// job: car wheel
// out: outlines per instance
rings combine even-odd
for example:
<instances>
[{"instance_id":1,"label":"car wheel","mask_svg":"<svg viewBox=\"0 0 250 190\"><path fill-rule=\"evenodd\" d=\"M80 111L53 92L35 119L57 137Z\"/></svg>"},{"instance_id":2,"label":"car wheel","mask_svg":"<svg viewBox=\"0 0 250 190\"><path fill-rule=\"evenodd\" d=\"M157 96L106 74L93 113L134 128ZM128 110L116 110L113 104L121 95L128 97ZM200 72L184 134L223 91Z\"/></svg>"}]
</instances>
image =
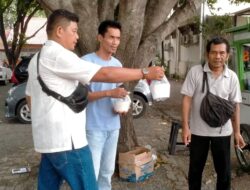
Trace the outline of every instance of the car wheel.
<instances>
[{"instance_id":1,"label":"car wheel","mask_svg":"<svg viewBox=\"0 0 250 190\"><path fill-rule=\"evenodd\" d=\"M244 171L250 171L250 150L248 149L243 149L242 152L236 148L235 149L237 158L241 167ZM241 134L246 144L250 144L250 125L241 124L240 127Z\"/></svg>"},{"instance_id":2,"label":"car wheel","mask_svg":"<svg viewBox=\"0 0 250 190\"><path fill-rule=\"evenodd\" d=\"M30 110L25 100L24 100L18 105L17 112L17 117L20 122L26 124L31 123L31 119Z\"/></svg>"},{"instance_id":3,"label":"car wheel","mask_svg":"<svg viewBox=\"0 0 250 190\"><path fill-rule=\"evenodd\" d=\"M147 107L147 104L144 98L136 94L134 94L133 97L133 109L132 114L134 118L138 118L144 115L146 111Z\"/></svg>"}]
</instances>

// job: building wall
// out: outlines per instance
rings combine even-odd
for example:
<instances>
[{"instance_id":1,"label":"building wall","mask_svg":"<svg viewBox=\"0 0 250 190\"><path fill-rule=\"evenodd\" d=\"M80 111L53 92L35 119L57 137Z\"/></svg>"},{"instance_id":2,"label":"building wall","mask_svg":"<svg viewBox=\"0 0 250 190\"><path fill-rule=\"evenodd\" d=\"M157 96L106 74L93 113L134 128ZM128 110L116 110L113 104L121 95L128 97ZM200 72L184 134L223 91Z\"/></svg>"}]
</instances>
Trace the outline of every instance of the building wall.
<instances>
[{"instance_id":1,"label":"building wall","mask_svg":"<svg viewBox=\"0 0 250 190\"><path fill-rule=\"evenodd\" d=\"M196 64L199 64L200 54L200 52L199 43L193 44L182 44L182 42L178 43L178 40L175 38L165 40L164 45L165 43L165 48L164 54L166 66L167 64L169 68L169 75L172 76L176 76L181 78L185 78L187 72L190 68L191 67Z\"/></svg>"}]
</instances>

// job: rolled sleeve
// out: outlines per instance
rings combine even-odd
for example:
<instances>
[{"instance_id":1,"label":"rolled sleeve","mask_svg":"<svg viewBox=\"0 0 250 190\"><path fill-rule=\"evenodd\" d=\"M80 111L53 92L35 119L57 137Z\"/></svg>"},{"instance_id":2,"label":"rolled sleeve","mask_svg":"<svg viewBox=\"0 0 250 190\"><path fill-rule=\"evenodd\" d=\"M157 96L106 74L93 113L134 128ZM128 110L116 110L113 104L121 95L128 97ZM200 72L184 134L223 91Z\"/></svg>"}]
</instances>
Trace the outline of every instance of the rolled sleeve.
<instances>
[{"instance_id":1,"label":"rolled sleeve","mask_svg":"<svg viewBox=\"0 0 250 190\"><path fill-rule=\"evenodd\" d=\"M233 88L231 88L232 90L230 94L229 99L230 100L236 103L241 103L242 101L242 97L240 87L239 81L236 74L234 72L232 78L232 83L234 83L230 86Z\"/></svg>"},{"instance_id":2,"label":"rolled sleeve","mask_svg":"<svg viewBox=\"0 0 250 190\"><path fill-rule=\"evenodd\" d=\"M197 80L201 80L202 76L199 74L202 73L201 66L195 66L193 67L192 67L188 73L184 82L181 89L180 93L184 95L186 95L192 97L193 97L194 94L196 89L197 89ZM201 70L199 72L195 71L197 70Z\"/></svg>"}]
</instances>

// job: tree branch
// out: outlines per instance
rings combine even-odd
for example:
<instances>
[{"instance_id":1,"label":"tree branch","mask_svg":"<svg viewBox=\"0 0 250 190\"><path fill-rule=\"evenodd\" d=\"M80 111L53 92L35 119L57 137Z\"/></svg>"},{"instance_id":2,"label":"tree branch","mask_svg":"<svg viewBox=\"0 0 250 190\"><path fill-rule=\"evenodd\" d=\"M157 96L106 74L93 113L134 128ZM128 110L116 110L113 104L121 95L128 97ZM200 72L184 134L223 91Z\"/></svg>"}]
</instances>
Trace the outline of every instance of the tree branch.
<instances>
[{"instance_id":1,"label":"tree branch","mask_svg":"<svg viewBox=\"0 0 250 190\"><path fill-rule=\"evenodd\" d=\"M75 1L75 5L73 2L72 4L74 8L75 13L79 15L81 19L80 20L78 25L79 27L79 33L80 37L78 37L82 40L79 40L78 45L81 51L80 52L81 55L86 54L86 53L95 51L97 46L97 40L96 40L98 25L99 25L98 10L98 0L85 0L85 3L79 3L79 1Z\"/></svg>"},{"instance_id":2,"label":"tree branch","mask_svg":"<svg viewBox=\"0 0 250 190\"><path fill-rule=\"evenodd\" d=\"M7 9L8 9L11 4L12 4L13 0L8 0L10 1L5 2L7 1L1 2L0 6L1 4L0 9L0 13L3 14L6 10ZM5 6L2 4L6 3L6 5Z\"/></svg>"},{"instance_id":3,"label":"tree branch","mask_svg":"<svg viewBox=\"0 0 250 190\"><path fill-rule=\"evenodd\" d=\"M37 0L37 1L45 11L46 13L54 11L53 10L52 6L53 8L53 6L50 5L55 3L54 2L54 0L52 4L52 1ZM57 5L56 7L58 7Z\"/></svg>"},{"instance_id":4,"label":"tree branch","mask_svg":"<svg viewBox=\"0 0 250 190\"><path fill-rule=\"evenodd\" d=\"M42 26L30 36L29 37L25 37L25 42L30 39L34 37L40 30L46 26L47 22L45 22L43 26Z\"/></svg>"},{"instance_id":5,"label":"tree branch","mask_svg":"<svg viewBox=\"0 0 250 190\"><path fill-rule=\"evenodd\" d=\"M170 18L170 19L166 21L161 25L149 36L141 43L138 49L137 55L135 59L136 67L140 67L147 66L156 53L156 49L158 43L159 44L163 41L165 37L171 34L176 28L188 23L188 20L197 14L197 6L201 4L199 2L198 0L194 0L194 1L187 3L185 7L177 9L174 13ZM147 51L144 50L147 49Z\"/></svg>"},{"instance_id":6,"label":"tree branch","mask_svg":"<svg viewBox=\"0 0 250 190\"><path fill-rule=\"evenodd\" d=\"M24 22L24 25L22 29L21 28L21 32L25 32L27 29L29 22L37 11L41 8L40 7L38 4L33 10L27 17ZM45 26L43 25L41 28L42 28ZM39 31L41 30L40 28Z\"/></svg>"},{"instance_id":7,"label":"tree branch","mask_svg":"<svg viewBox=\"0 0 250 190\"><path fill-rule=\"evenodd\" d=\"M5 27L3 22L1 22L0 23L0 34L3 44L5 53L8 60L11 59L11 54L9 50L9 46L8 45L6 36L5 31ZM0 14L0 19L3 21L3 14Z\"/></svg>"},{"instance_id":8,"label":"tree branch","mask_svg":"<svg viewBox=\"0 0 250 190\"><path fill-rule=\"evenodd\" d=\"M113 20L114 18L114 13L116 6L116 0L98 0L98 17L100 22L102 22L104 20L108 19Z\"/></svg>"},{"instance_id":9,"label":"tree branch","mask_svg":"<svg viewBox=\"0 0 250 190\"><path fill-rule=\"evenodd\" d=\"M149 0L147 4L145 16L144 27L142 38L142 40L146 38L149 35L164 22L166 21L167 17L170 13L172 9L176 4L179 1L177 0ZM162 14L159 14L160 13Z\"/></svg>"},{"instance_id":10,"label":"tree branch","mask_svg":"<svg viewBox=\"0 0 250 190\"><path fill-rule=\"evenodd\" d=\"M119 9L119 15L118 19L121 23L123 28L122 32L121 41L117 54L120 60L123 60L123 64L128 67L133 67L133 61L136 54L137 49L139 45L142 33L144 20L144 16L147 0L133 1L124 0L120 0Z\"/></svg>"}]
</instances>

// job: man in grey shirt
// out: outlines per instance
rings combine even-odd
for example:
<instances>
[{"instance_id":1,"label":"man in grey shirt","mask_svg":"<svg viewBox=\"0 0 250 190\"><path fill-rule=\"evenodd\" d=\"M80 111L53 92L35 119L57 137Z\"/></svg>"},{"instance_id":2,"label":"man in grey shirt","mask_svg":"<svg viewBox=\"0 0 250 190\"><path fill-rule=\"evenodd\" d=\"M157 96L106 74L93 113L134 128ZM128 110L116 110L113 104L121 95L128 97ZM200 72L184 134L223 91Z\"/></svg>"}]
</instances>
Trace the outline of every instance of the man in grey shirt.
<instances>
[{"instance_id":1,"label":"man in grey shirt","mask_svg":"<svg viewBox=\"0 0 250 190\"><path fill-rule=\"evenodd\" d=\"M229 56L230 47L228 42L226 39L219 37L215 37L209 41L206 47L206 52L207 62L204 66L198 65L192 67L187 76L181 90L181 94L183 94L182 111L182 135L183 141L187 146L190 142L190 159L188 179L189 183L189 190L196 190L201 189L202 174L207 158L209 147L211 147L211 150L215 168L217 175L217 182L216 189L221 190L229 190L231 185L230 140L232 132L234 132L235 147L243 147L245 144L240 132L239 117L240 113L239 104L241 101L241 95L239 82L236 73L230 70L226 64ZM223 126L215 128L209 126L200 116L200 107L202 100L206 93L206 91L202 93L203 72L207 72L207 78L211 93L225 99L233 102L236 104L236 108L232 118L227 121Z\"/></svg>"}]
</instances>

